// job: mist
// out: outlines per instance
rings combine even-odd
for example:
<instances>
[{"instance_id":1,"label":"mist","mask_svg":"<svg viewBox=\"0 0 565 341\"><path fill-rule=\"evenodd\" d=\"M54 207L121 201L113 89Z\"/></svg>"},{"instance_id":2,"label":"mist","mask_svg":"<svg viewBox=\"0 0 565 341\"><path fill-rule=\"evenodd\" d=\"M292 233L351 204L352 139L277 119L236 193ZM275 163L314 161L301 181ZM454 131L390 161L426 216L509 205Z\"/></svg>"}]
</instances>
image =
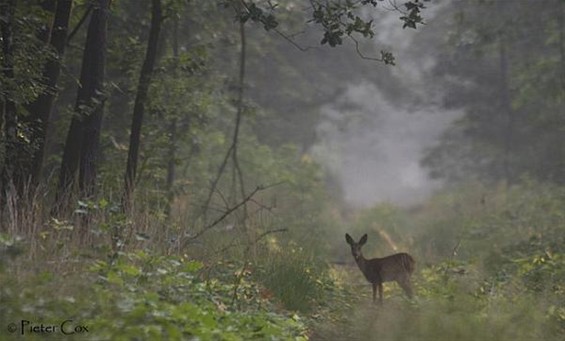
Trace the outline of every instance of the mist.
<instances>
[{"instance_id":1,"label":"mist","mask_svg":"<svg viewBox=\"0 0 565 341\"><path fill-rule=\"evenodd\" d=\"M441 86L430 86L427 74L436 64L437 40L432 45L416 44L416 38L426 35L426 26L417 31L399 28L398 13L381 9L376 30L378 33L374 43L378 49L394 45L395 66L374 65L375 75L368 75L367 79L347 84L342 95L321 108L322 118L316 129L318 141L311 151L339 183L348 204L361 208L387 202L402 206L414 205L427 197L442 185L441 181L429 179L426 169L421 166L420 161L425 150L435 144L441 134L461 113L456 110L447 110L439 104L444 94ZM433 22L435 14L442 7L437 5L425 14L427 22ZM405 87L401 94L395 94L391 87ZM378 81L378 77L389 77L389 82Z\"/></svg>"}]
</instances>

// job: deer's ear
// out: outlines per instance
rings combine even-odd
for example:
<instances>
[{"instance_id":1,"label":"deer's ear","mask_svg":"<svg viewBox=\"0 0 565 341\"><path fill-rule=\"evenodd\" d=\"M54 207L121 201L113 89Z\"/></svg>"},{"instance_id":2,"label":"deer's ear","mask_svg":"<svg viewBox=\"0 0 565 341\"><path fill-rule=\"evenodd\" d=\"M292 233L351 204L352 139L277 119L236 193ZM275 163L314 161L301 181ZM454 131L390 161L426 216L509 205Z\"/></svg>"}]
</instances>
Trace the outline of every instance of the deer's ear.
<instances>
[{"instance_id":1,"label":"deer's ear","mask_svg":"<svg viewBox=\"0 0 565 341\"><path fill-rule=\"evenodd\" d=\"M368 238L367 234L364 234L361 238L359 242L360 247L361 246L365 244L366 243Z\"/></svg>"},{"instance_id":2,"label":"deer's ear","mask_svg":"<svg viewBox=\"0 0 565 341\"><path fill-rule=\"evenodd\" d=\"M355 243L354 242L351 236L347 233L345 235L346 242L351 245L351 244Z\"/></svg>"}]
</instances>

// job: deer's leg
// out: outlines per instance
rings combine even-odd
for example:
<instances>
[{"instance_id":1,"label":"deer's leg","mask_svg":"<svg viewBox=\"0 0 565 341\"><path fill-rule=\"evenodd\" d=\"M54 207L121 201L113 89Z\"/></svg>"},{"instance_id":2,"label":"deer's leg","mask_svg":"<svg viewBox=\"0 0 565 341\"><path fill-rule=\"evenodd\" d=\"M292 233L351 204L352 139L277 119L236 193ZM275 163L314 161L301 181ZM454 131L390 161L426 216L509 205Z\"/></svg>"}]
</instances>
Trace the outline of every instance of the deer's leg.
<instances>
[{"instance_id":1,"label":"deer's leg","mask_svg":"<svg viewBox=\"0 0 565 341\"><path fill-rule=\"evenodd\" d=\"M409 298L411 298L413 297L413 293L411 283L409 278L407 277L405 277L397 281L397 282L401 287Z\"/></svg>"},{"instance_id":2,"label":"deer's leg","mask_svg":"<svg viewBox=\"0 0 565 341\"><path fill-rule=\"evenodd\" d=\"M373 299L373 303L377 302L376 301L377 285L377 283L372 283Z\"/></svg>"},{"instance_id":3,"label":"deer's leg","mask_svg":"<svg viewBox=\"0 0 565 341\"><path fill-rule=\"evenodd\" d=\"M382 283L378 283L379 299L380 304L382 305L383 301L383 287Z\"/></svg>"}]
</instances>

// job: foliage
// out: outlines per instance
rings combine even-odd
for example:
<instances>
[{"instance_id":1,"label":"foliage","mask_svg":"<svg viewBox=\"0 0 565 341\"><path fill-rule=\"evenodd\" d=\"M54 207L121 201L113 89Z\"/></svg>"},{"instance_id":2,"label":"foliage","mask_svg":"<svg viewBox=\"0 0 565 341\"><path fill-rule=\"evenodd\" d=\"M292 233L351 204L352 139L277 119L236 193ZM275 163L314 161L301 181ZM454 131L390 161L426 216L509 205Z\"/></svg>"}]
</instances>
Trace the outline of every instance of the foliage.
<instances>
[{"instance_id":1,"label":"foliage","mask_svg":"<svg viewBox=\"0 0 565 341\"><path fill-rule=\"evenodd\" d=\"M416 293L415 300L407 300L398 286L392 283L385 283L385 302L382 307L371 304L370 288L356 267L341 270L341 283L335 286L355 291L356 298L347 298L350 306L339 313L334 312L336 320L316 327L322 339L338 339L353 336L362 340L436 339L493 340L561 340L565 334L565 302L563 298L565 239L564 241L565 221L561 209L565 201L562 188L525 180L522 185L509 187L502 185L493 187L471 184L443 190L417 208L401 210L389 205L381 205L367 210L358 216L354 231L365 231L379 240L374 224L396 227L387 229L395 239L394 231L403 230L414 238L410 252L417 261L417 269L413 279ZM381 243L376 253L381 253L387 247Z\"/></svg>"},{"instance_id":2,"label":"foliage","mask_svg":"<svg viewBox=\"0 0 565 341\"><path fill-rule=\"evenodd\" d=\"M45 87L40 81L42 74L41 66L46 60L55 58L55 53L46 46L38 38L35 34L44 21L48 14L37 5L18 5L15 9L15 14L13 24L14 36L11 42L14 46L13 56L9 62L13 63L15 78L6 78L5 72L0 73L0 95L4 98L9 98L14 101L19 105L23 105L31 102L40 93L44 91L52 91L52 89L45 89ZM7 57L2 53L0 56L0 61L4 64Z\"/></svg>"},{"instance_id":3,"label":"foliage","mask_svg":"<svg viewBox=\"0 0 565 341\"><path fill-rule=\"evenodd\" d=\"M449 109L459 109L463 114L442 136L437 145L429 149L422 161L433 177L455 182L475 179L494 182L505 179L511 183L518 182L525 175L543 181L549 181L561 184L564 155L563 130L563 121L562 117L565 89L563 81L564 45L563 2L556 2L554 6L540 7L536 16L531 16L531 8L538 4L534 1L513 2L498 0L494 1L459 1L456 7L446 7L443 15L451 18L444 28L450 32L439 55L439 60L431 75L436 83L440 79L445 92L443 106Z\"/></svg>"},{"instance_id":4,"label":"foliage","mask_svg":"<svg viewBox=\"0 0 565 341\"><path fill-rule=\"evenodd\" d=\"M88 326L88 333L84 335L86 339L103 339L128 340L133 338L174 339L198 338L204 340L246 340L270 338L276 340L306 340L304 323L297 315L278 313L268 309L269 305L260 297L255 283L246 281L238 286L238 291L245 292L246 303L242 309L234 309L230 304L233 287L232 283L202 277L204 271L202 263L181 257L154 256L142 250L133 253L123 254L112 263L100 260L93 261L88 273L80 273L83 279L73 278L73 286L66 285L64 280L55 278L47 272L28 278L26 283L14 278L10 280L4 279L2 287L3 322L16 318L34 317L33 323L54 324L71 316L77 323ZM58 291L57 295L49 294L49 289L59 285L72 290ZM33 282L40 284L35 291L30 287L23 290L15 290L20 287L29 285ZM77 286L91 287L87 291L78 290ZM27 335L33 339L41 334Z\"/></svg>"},{"instance_id":5,"label":"foliage","mask_svg":"<svg viewBox=\"0 0 565 341\"><path fill-rule=\"evenodd\" d=\"M369 284L364 285L365 294L356 293L364 299L356 301L350 300L355 305L340 317L341 323L329 331L324 329L325 338L336 338L354 335L357 339L368 340L428 339L500 340L529 340L533 339L560 340L565 334L564 304L561 293L548 293L544 295L523 285L530 281L529 276L521 270L506 273L503 281L499 274L491 276L480 271L481 265L474 262L449 260L432 266L420 265L415 280L417 298L413 301L406 301L397 285L385 284L385 290L387 298L383 306L376 306L371 303ZM552 282L553 269L540 276Z\"/></svg>"},{"instance_id":6,"label":"foliage","mask_svg":"<svg viewBox=\"0 0 565 341\"><path fill-rule=\"evenodd\" d=\"M525 180L523 184L509 187L502 185L492 187L475 183L458 186L437 195L414 213L412 224L419 226L415 242L420 253L430 259L434 257L447 258L455 255L464 259L484 258L492 248L503 253L507 246L523 243L529 243L530 239L540 241L537 247L543 251L546 246L554 250L560 250L561 232L565 225L561 208L564 198L562 188Z\"/></svg>"},{"instance_id":7,"label":"foliage","mask_svg":"<svg viewBox=\"0 0 565 341\"><path fill-rule=\"evenodd\" d=\"M322 27L323 35L320 44L327 44L332 47L342 45L344 37L350 38L356 42L355 35L357 34L365 38L372 38L375 33L373 27L373 19L366 19L367 15L381 0L360 1L356 2L352 1L321 1L316 0L310 1L311 9L311 17L310 21ZM234 5L239 21L245 23L250 20L261 24L266 31L278 29L279 21L275 13L280 4L268 1L262 6L252 1L248 3L244 2ZM393 8L402 14L400 19L403 23L403 28L407 27L416 29L417 25L424 24L420 13L425 7L423 2L428 0L416 0L405 2L402 8L398 7ZM394 65L394 57L389 51L381 51L382 63ZM226 1L224 5L229 6L231 1Z\"/></svg>"}]
</instances>

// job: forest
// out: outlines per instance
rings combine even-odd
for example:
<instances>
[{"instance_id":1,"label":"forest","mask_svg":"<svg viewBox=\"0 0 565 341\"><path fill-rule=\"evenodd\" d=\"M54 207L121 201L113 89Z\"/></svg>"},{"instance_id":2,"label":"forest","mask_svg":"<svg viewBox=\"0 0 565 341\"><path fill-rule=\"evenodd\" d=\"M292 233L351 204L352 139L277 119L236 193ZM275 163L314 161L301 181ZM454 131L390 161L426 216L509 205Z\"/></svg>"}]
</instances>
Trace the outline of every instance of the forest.
<instances>
[{"instance_id":1,"label":"forest","mask_svg":"<svg viewBox=\"0 0 565 341\"><path fill-rule=\"evenodd\" d=\"M0 0L0 340L440 340L549 340L565 340L565 0ZM410 272L413 297L402 282L385 282L382 302L374 301L362 259L397 255L398 264L387 261L391 271Z\"/></svg>"}]
</instances>

